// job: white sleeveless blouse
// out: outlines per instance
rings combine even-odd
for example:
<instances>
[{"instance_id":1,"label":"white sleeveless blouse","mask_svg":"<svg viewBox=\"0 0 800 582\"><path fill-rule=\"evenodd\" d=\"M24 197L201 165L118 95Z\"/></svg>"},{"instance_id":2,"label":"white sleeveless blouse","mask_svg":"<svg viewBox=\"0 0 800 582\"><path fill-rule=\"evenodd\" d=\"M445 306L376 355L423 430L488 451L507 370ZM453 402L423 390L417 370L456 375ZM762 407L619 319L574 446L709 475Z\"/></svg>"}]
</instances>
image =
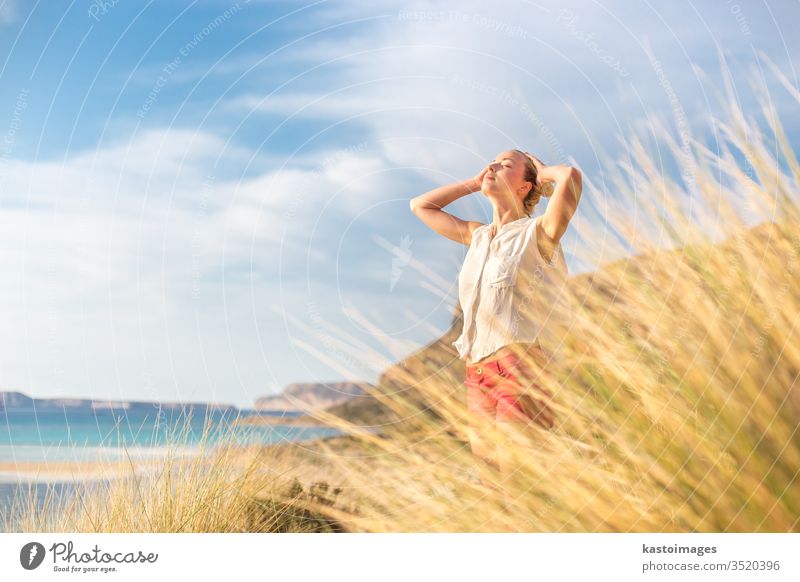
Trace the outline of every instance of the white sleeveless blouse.
<instances>
[{"instance_id":1,"label":"white sleeveless blouse","mask_svg":"<svg viewBox=\"0 0 800 582\"><path fill-rule=\"evenodd\" d=\"M473 363L511 343L522 342L537 342L551 314L548 305L558 297L560 287L566 279L568 272L560 244L555 247L551 262L545 261L538 249L536 233L540 226L541 216L534 219L526 216L500 227L492 239L492 223L475 229L458 278L459 298L463 313L463 331L453 344L458 351L460 358Z\"/></svg>"}]
</instances>

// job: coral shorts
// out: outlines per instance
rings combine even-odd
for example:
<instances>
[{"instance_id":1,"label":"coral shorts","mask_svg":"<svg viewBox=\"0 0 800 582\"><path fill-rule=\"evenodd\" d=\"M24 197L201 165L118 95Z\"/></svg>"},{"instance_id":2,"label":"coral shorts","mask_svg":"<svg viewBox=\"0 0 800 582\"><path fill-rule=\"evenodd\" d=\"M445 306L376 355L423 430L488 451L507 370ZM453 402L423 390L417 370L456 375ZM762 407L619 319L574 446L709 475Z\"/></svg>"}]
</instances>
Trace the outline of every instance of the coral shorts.
<instances>
[{"instance_id":1,"label":"coral shorts","mask_svg":"<svg viewBox=\"0 0 800 582\"><path fill-rule=\"evenodd\" d=\"M487 361L479 365L468 365L466 371L467 404L469 412L491 416L497 421L530 423L535 422L544 428L551 429L554 425L554 415L551 409L546 403L547 398L553 396L532 379L532 375L516 355L511 354Z\"/></svg>"}]
</instances>

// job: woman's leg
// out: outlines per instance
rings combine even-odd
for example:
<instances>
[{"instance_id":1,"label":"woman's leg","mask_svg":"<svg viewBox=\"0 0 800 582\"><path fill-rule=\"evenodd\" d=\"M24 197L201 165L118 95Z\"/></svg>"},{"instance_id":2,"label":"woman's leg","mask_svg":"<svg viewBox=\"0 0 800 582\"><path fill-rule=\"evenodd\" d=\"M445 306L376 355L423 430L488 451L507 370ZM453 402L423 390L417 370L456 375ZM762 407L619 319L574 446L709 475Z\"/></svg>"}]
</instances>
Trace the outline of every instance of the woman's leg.
<instances>
[{"instance_id":1,"label":"woman's leg","mask_svg":"<svg viewBox=\"0 0 800 582\"><path fill-rule=\"evenodd\" d=\"M531 441L534 425L549 430L555 426L555 415L546 402L552 396L550 392L543 389L535 381L535 373L523 360L511 360L504 361L503 370L504 380L495 388L497 426L503 438L498 445L498 464L503 482L510 479L519 466L518 459L525 454L525 450L532 445ZM506 501L509 505L512 501L507 494Z\"/></svg>"},{"instance_id":2,"label":"woman's leg","mask_svg":"<svg viewBox=\"0 0 800 582\"><path fill-rule=\"evenodd\" d=\"M514 502L509 491L508 481L514 478L514 474L519 468L519 458L526 446L523 436L530 419L521 412L511 396L501 396L498 401L496 424L500 438L497 449L498 468L503 489L505 504L508 509L513 508Z\"/></svg>"},{"instance_id":3,"label":"woman's leg","mask_svg":"<svg viewBox=\"0 0 800 582\"><path fill-rule=\"evenodd\" d=\"M547 430L553 429L555 425L555 414L547 403L553 396L552 392L542 387L536 380L538 375L535 369L522 358L509 358L502 363L504 379L496 389L497 409L497 421L528 423L532 422Z\"/></svg>"},{"instance_id":4,"label":"woman's leg","mask_svg":"<svg viewBox=\"0 0 800 582\"><path fill-rule=\"evenodd\" d=\"M482 484L489 487L496 487L495 482L496 480L492 472L498 472L500 467L498 462L496 444L483 436L483 432L495 422L495 408L489 397L482 388L480 384L468 383L467 388L468 422L468 434L472 451L479 468L479 473Z\"/></svg>"}]
</instances>

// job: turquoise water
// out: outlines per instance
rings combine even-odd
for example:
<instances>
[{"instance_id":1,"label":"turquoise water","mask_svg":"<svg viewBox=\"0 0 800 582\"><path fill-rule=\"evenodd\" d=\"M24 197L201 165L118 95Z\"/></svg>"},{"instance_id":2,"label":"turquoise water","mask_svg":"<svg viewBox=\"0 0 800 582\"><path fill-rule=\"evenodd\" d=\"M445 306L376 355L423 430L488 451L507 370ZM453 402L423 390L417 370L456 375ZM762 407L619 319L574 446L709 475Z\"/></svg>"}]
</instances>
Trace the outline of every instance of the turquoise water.
<instances>
[{"instance_id":1,"label":"turquoise water","mask_svg":"<svg viewBox=\"0 0 800 582\"><path fill-rule=\"evenodd\" d=\"M255 426L231 426L234 419L250 416L256 413L220 411L186 414L176 411L163 412L156 409L152 411L74 411L60 410L0 411L0 462L11 463L19 462L78 461L109 460L125 455L140 457L160 455L167 449L184 450L198 448L202 442L207 449L222 440L240 444L272 444L289 441L293 442L339 435L340 431L330 428L277 425ZM283 416L297 415L283 412Z\"/></svg>"},{"instance_id":2,"label":"turquoise water","mask_svg":"<svg viewBox=\"0 0 800 582\"><path fill-rule=\"evenodd\" d=\"M0 471L0 513L8 513L15 502L34 494L40 503L48 490L60 498L71 497L81 485L63 476L48 476L46 472L36 477L13 470L16 463L42 463L69 461L88 462L157 457L168 451L184 454L200 452L200 444L207 450L223 440L235 444L270 444L301 441L339 435L341 431L329 428L280 425L252 426L231 426L234 419L254 416L256 412L231 411L187 414L173 411L165 413L155 408L151 411L86 411L52 410L0 411L0 462L8 465ZM297 416L291 413L277 413L269 416ZM4 529L0 519L0 533Z\"/></svg>"}]
</instances>

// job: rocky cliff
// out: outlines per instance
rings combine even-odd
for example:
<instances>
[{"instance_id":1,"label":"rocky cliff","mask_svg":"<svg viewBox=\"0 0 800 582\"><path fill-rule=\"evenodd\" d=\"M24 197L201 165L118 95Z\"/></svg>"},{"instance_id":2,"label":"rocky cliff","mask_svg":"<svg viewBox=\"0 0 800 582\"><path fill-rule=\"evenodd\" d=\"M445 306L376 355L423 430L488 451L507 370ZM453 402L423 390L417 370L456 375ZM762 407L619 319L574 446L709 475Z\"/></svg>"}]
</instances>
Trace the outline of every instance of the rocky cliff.
<instances>
[{"instance_id":1,"label":"rocky cliff","mask_svg":"<svg viewBox=\"0 0 800 582\"><path fill-rule=\"evenodd\" d=\"M278 395L265 396L257 399L255 403L255 410L267 410L297 412L312 412L316 410L327 408L366 394L369 384L365 383L345 382L332 382L328 383L291 383Z\"/></svg>"}]
</instances>

